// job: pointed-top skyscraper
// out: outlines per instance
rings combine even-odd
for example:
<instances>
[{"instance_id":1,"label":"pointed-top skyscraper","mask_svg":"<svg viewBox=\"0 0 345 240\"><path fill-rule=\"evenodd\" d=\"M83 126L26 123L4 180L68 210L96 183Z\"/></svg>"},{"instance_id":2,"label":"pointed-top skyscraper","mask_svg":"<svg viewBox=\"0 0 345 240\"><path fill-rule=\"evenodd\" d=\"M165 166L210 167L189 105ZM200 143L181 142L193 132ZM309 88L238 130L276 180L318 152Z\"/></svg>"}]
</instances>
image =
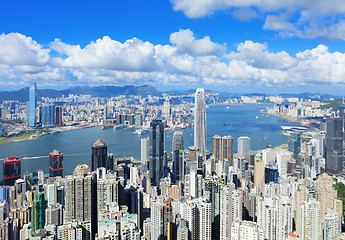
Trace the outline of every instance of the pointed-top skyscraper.
<instances>
[{"instance_id":1,"label":"pointed-top skyscraper","mask_svg":"<svg viewBox=\"0 0 345 240\"><path fill-rule=\"evenodd\" d=\"M196 90L195 99L194 120L194 146L198 147L201 155L205 161L206 158L206 107L205 96L205 92L203 88L199 88Z\"/></svg>"},{"instance_id":2,"label":"pointed-top skyscraper","mask_svg":"<svg viewBox=\"0 0 345 240\"><path fill-rule=\"evenodd\" d=\"M27 118L28 126L31 127L35 127L36 125L36 84L37 83L34 82L30 83L29 94L28 112L28 120Z\"/></svg>"},{"instance_id":3,"label":"pointed-top skyscraper","mask_svg":"<svg viewBox=\"0 0 345 240\"><path fill-rule=\"evenodd\" d=\"M94 171L98 168L103 167L107 169L108 170L113 170L114 166L114 157L112 154L108 154L107 151L107 145L100 139L99 139L93 144L92 148L91 159L91 170Z\"/></svg>"}]
</instances>

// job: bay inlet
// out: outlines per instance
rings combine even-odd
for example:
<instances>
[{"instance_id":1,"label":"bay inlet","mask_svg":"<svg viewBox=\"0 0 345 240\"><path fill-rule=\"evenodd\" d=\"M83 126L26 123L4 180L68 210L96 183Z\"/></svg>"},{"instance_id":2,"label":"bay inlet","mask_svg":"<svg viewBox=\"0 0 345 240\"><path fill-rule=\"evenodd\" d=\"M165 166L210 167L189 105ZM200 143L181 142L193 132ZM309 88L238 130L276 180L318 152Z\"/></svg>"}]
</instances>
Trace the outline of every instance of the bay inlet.
<instances>
[{"instance_id":1,"label":"bay inlet","mask_svg":"<svg viewBox=\"0 0 345 240\"><path fill-rule=\"evenodd\" d=\"M140 139L149 136L149 134L140 135L132 134L136 128L116 130L112 128L101 130L99 126L71 131L63 132L50 135L46 135L36 140L12 143L0 145L0 160L12 156L16 156L20 158L29 157L30 159L26 160L22 160L22 173L36 171L41 169L48 174L49 160L48 154L55 149L61 151L64 155L64 175L72 174L75 167L79 164L85 164L90 165L91 147L94 142L100 138L107 144L109 153L113 153L116 158L121 157L133 157L140 161ZM230 135L234 137L234 152L237 152L237 138L240 136L249 136L251 139L251 150L257 150L266 148L267 143L277 146L288 142L288 138L278 134L281 125L297 125L296 123L284 122L280 122L278 118L259 114L260 110L270 105L261 104L258 105L250 104L245 105L223 106L210 106L207 110L207 150L212 151L212 135L219 135L221 136ZM193 128L181 129L184 135L185 148L193 145ZM170 155L173 134L173 130L165 130L165 149ZM2 164L0 164L0 176L2 179ZM262 141L263 137L267 140Z\"/></svg>"}]
</instances>

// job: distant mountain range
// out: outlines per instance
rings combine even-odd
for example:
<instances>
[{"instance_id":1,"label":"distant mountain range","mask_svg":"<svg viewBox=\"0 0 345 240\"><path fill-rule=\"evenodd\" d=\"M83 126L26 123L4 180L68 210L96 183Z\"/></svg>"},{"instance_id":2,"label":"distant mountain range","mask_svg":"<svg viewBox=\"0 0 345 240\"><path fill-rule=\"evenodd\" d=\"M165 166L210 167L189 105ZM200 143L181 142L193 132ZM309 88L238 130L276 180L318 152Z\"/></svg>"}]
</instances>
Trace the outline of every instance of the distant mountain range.
<instances>
[{"instance_id":1,"label":"distant mountain range","mask_svg":"<svg viewBox=\"0 0 345 240\"><path fill-rule=\"evenodd\" d=\"M64 90L58 91L60 90L46 89L37 89L36 93L38 100L42 97L48 97L52 98L61 97L62 95L77 94L85 94L90 95L94 97L113 97L121 95L139 95L145 97L149 95L158 96L162 95L158 90L153 87L149 85L138 86L129 85L125 86L111 86L89 87L77 87L71 88ZM8 91L0 92L0 101L5 100L11 100L28 101L29 95L29 88L28 87L15 91Z\"/></svg>"},{"instance_id":2,"label":"distant mountain range","mask_svg":"<svg viewBox=\"0 0 345 240\"><path fill-rule=\"evenodd\" d=\"M121 95L139 95L145 97L149 95L156 96L161 96L163 92L158 91L157 89L149 85L136 86L132 85L125 86L110 86L88 87L75 87L64 90L42 89L37 89L36 93L38 98L45 97L55 98L64 95L66 96L70 94L85 94L90 95L94 97L115 97ZM332 98L332 97L337 99L341 97L325 94L306 93L290 94L262 94L258 93L244 94L236 94L224 92L221 92L219 97L227 97L234 96L232 97L247 96L264 96L277 95L281 96L285 98L292 97L304 98L305 99L309 98L317 100L322 100ZM14 91L0 91L0 101L7 100L11 100L28 101L29 95L29 88L27 87L22 89ZM196 89L191 89L187 90L183 90L165 91L165 93L175 95L189 95L195 93ZM206 93L216 93L215 91L205 90Z\"/></svg>"}]
</instances>

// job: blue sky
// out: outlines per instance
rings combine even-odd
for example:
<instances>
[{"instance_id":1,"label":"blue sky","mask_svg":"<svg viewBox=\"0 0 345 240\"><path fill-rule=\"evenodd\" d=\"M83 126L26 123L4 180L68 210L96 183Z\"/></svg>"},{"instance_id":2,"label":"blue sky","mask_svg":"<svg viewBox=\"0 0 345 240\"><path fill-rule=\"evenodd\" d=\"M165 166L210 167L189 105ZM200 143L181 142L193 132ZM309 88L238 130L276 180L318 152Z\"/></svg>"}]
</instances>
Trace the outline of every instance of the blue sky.
<instances>
[{"instance_id":1,"label":"blue sky","mask_svg":"<svg viewBox=\"0 0 345 240\"><path fill-rule=\"evenodd\" d=\"M345 8L340 0L321 1L301 0L282 1L258 0L145 0L53 1L22 1L15 0L1 2L0 27L0 90L18 89L28 85L30 81L37 81L39 88L49 88L62 89L74 86L122 85L131 84L137 85L150 84L161 90L196 88L200 86L209 89L233 92L254 92L273 93L303 92L308 91L343 95L345 79Z\"/></svg>"}]
</instances>

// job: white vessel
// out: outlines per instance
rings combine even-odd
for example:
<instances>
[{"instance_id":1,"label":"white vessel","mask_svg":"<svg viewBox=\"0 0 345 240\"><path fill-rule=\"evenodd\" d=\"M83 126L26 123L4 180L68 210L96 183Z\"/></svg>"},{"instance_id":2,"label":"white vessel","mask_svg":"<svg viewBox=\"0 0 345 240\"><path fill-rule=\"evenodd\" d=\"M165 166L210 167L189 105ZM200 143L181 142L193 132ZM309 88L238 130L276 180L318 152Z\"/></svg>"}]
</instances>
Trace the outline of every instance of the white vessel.
<instances>
[{"instance_id":1,"label":"white vessel","mask_svg":"<svg viewBox=\"0 0 345 240\"><path fill-rule=\"evenodd\" d=\"M141 135L148 133L150 131L147 129L138 129L134 132L131 133Z\"/></svg>"}]
</instances>

